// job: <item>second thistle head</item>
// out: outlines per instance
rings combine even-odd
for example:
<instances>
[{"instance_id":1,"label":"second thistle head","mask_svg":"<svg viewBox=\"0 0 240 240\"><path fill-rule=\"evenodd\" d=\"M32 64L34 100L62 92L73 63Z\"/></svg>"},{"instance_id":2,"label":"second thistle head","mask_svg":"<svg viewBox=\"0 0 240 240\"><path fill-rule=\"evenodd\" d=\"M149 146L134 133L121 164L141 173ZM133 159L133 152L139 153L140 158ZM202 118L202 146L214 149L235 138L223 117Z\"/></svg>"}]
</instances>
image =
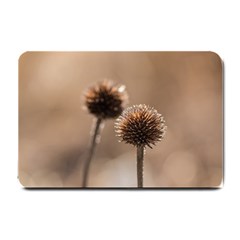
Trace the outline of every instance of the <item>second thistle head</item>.
<instances>
[{"instance_id":1,"label":"second thistle head","mask_svg":"<svg viewBox=\"0 0 240 240\"><path fill-rule=\"evenodd\" d=\"M128 97L128 96L125 90L125 86L123 85L118 85L114 84L109 80L105 80L89 88L85 93L85 104L89 112L94 115L98 118L106 119L111 118L115 118L119 116L122 112L127 101Z\"/></svg>"},{"instance_id":2,"label":"second thistle head","mask_svg":"<svg viewBox=\"0 0 240 240\"><path fill-rule=\"evenodd\" d=\"M155 109L144 104L135 105L126 109L116 121L115 127L117 135L122 139L120 140L138 147L145 147L146 145L152 148L151 145L155 145L156 142L162 140L166 131L165 122L162 115L158 113Z\"/></svg>"}]
</instances>

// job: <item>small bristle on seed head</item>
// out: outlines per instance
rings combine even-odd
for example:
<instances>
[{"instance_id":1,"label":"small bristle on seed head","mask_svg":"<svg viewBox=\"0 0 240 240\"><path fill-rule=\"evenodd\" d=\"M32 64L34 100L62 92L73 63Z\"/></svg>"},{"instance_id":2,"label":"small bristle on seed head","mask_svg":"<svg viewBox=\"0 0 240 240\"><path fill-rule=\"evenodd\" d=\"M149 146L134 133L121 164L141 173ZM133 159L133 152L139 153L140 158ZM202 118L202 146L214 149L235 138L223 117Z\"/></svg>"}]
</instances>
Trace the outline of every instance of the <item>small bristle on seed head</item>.
<instances>
[{"instance_id":1,"label":"small bristle on seed head","mask_svg":"<svg viewBox=\"0 0 240 240\"><path fill-rule=\"evenodd\" d=\"M127 102L128 98L128 96L125 90L125 86L123 85L117 85L112 82L113 81L108 80L104 80L104 81L98 83L89 88L84 94L85 104L89 112L90 113L94 115L98 118L106 119L111 118L115 118L119 116L122 112Z\"/></svg>"},{"instance_id":2,"label":"small bristle on seed head","mask_svg":"<svg viewBox=\"0 0 240 240\"><path fill-rule=\"evenodd\" d=\"M144 146L142 147L148 146L151 148L157 141L161 141L164 136L166 131L166 127L165 122L162 115L158 113L155 109L144 104L135 105L124 110L122 114L117 119L115 125L115 130L118 136L123 142L131 144L137 147Z\"/></svg>"}]
</instances>

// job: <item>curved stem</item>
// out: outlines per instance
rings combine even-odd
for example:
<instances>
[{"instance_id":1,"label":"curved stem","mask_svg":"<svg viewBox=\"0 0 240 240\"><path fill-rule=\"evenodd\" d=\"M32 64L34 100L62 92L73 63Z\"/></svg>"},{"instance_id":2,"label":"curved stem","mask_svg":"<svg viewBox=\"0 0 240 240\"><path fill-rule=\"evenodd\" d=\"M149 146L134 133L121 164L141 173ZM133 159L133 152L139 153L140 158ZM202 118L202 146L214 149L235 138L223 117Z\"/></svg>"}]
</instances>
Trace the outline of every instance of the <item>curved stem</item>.
<instances>
[{"instance_id":1,"label":"curved stem","mask_svg":"<svg viewBox=\"0 0 240 240\"><path fill-rule=\"evenodd\" d=\"M87 187L89 171L90 165L95 149L95 147L97 143L97 139L100 134L100 127L102 120L101 118L97 118L97 120L95 124L94 131L91 141L91 143L87 159L86 160L84 166L83 177L83 181L82 185L85 189Z\"/></svg>"},{"instance_id":2,"label":"curved stem","mask_svg":"<svg viewBox=\"0 0 240 240\"><path fill-rule=\"evenodd\" d=\"M138 188L143 188L143 169L144 153L144 147L142 146L138 146L137 149L137 178Z\"/></svg>"}]
</instances>

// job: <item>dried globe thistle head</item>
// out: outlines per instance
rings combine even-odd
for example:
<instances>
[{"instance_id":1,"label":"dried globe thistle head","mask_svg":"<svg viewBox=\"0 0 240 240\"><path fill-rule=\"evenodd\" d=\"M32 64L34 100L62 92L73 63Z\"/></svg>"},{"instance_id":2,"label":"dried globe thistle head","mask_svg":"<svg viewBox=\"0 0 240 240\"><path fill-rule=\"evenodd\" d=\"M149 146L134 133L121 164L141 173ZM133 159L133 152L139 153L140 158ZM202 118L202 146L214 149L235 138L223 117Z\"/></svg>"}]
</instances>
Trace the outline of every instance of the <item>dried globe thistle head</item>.
<instances>
[{"instance_id":1,"label":"dried globe thistle head","mask_svg":"<svg viewBox=\"0 0 240 240\"><path fill-rule=\"evenodd\" d=\"M146 145L152 148L151 145L155 145L156 142L162 140L166 131L165 122L162 115L158 113L155 109L144 104L135 105L124 110L120 117L116 121L115 127L117 136L121 138L121 141L131 144L137 147L145 147Z\"/></svg>"},{"instance_id":2,"label":"dried globe thistle head","mask_svg":"<svg viewBox=\"0 0 240 240\"><path fill-rule=\"evenodd\" d=\"M85 104L89 112L94 115L98 118L104 119L111 118L115 118L119 116L122 112L127 101L128 97L128 96L125 90L125 86L123 85L118 85L114 84L109 80L105 80L91 87L86 91L85 96Z\"/></svg>"}]
</instances>

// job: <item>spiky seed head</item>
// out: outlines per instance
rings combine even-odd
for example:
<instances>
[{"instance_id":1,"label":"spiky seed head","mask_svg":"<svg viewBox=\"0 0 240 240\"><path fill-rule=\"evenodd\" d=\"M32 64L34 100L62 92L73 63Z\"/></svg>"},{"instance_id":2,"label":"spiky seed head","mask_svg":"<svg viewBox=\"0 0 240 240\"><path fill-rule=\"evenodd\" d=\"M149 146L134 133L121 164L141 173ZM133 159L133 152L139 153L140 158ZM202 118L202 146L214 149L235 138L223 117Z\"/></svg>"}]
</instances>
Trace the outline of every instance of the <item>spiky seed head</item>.
<instances>
[{"instance_id":1,"label":"spiky seed head","mask_svg":"<svg viewBox=\"0 0 240 240\"><path fill-rule=\"evenodd\" d=\"M122 140L120 140L138 147L143 146L144 148L147 144L151 149L153 144L154 146L156 142L162 140L164 136L166 131L166 127L164 119L162 115L158 113L155 109L144 104L135 105L124 110L122 114L118 117L115 123L115 130L118 136Z\"/></svg>"},{"instance_id":2,"label":"spiky seed head","mask_svg":"<svg viewBox=\"0 0 240 240\"><path fill-rule=\"evenodd\" d=\"M106 119L111 118L115 118L119 116L122 112L127 101L128 97L128 96L125 90L125 86L123 85L117 85L112 82L113 81L108 80L104 80L104 81L98 83L98 84L94 85L88 89L85 93L84 98L85 96L85 104L89 112L94 115L98 118Z\"/></svg>"}]
</instances>

